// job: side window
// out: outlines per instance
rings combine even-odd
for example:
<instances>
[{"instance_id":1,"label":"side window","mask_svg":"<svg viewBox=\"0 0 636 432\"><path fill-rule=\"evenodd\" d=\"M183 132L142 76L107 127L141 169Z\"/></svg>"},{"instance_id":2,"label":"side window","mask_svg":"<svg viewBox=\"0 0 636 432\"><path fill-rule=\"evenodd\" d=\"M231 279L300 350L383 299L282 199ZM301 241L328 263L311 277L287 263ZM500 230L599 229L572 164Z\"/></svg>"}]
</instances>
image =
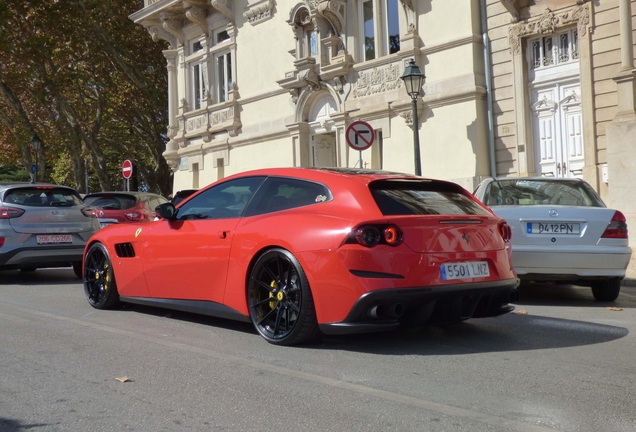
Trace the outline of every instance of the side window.
<instances>
[{"instance_id":1,"label":"side window","mask_svg":"<svg viewBox=\"0 0 636 432\"><path fill-rule=\"evenodd\" d=\"M359 5L360 26L361 32L360 36L361 41L362 57L363 61L367 61L398 52L400 48L398 6L398 0L360 0Z\"/></svg>"},{"instance_id":2,"label":"side window","mask_svg":"<svg viewBox=\"0 0 636 432\"><path fill-rule=\"evenodd\" d=\"M300 207L323 202L331 200L332 196L327 187L321 184L303 180L275 177L270 177L264 184L249 205L245 212L244 216L251 216Z\"/></svg>"},{"instance_id":3,"label":"side window","mask_svg":"<svg viewBox=\"0 0 636 432\"><path fill-rule=\"evenodd\" d=\"M265 179L265 177L251 177L227 181L211 188L199 194L180 207L177 214L177 219L181 220L194 219L214 219L233 218L240 217L249 201Z\"/></svg>"}]
</instances>

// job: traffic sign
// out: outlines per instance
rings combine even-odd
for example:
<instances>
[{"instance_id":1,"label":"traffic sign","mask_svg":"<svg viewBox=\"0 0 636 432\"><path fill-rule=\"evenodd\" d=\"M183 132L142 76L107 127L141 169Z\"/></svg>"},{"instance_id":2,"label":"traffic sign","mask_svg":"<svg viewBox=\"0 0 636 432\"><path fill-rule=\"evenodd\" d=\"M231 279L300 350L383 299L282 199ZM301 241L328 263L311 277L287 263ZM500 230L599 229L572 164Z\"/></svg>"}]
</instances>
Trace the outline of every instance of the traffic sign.
<instances>
[{"instance_id":1,"label":"traffic sign","mask_svg":"<svg viewBox=\"0 0 636 432\"><path fill-rule=\"evenodd\" d=\"M131 175L132 177L133 167L132 163L130 160L126 160L123 162L122 169L122 174L125 179L130 179Z\"/></svg>"},{"instance_id":2,"label":"traffic sign","mask_svg":"<svg viewBox=\"0 0 636 432\"><path fill-rule=\"evenodd\" d=\"M368 149L373 144L375 136L374 130L369 123L362 121L355 121L349 125L346 131L346 139L349 146L355 150L360 150L360 151Z\"/></svg>"}]
</instances>

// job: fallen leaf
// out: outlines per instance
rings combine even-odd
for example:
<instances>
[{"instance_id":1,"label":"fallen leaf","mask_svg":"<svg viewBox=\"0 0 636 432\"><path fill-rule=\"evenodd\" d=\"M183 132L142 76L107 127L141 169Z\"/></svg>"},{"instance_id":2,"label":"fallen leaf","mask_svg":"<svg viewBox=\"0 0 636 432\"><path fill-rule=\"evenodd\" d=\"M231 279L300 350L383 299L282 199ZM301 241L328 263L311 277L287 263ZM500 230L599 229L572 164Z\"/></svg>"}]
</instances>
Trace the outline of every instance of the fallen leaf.
<instances>
[{"instance_id":1,"label":"fallen leaf","mask_svg":"<svg viewBox=\"0 0 636 432\"><path fill-rule=\"evenodd\" d=\"M513 312L515 314L523 315L527 315L528 314L526 310L521 310Z\"/></svg>"},{"instance_id":2,"label":"fallen leaf","mask_svg":"<svg viewBox=\"0 0 636 432\"><path fill-rule=\"evenodd\" d=\"M125 377L120 377L114 378L117 380L123 383L125 382L129 382L130 380L129 378L124 376Z\"/></svg>"},{"instance_id":3,"label":"fallen leaf","mask_svg":"<svg viewBox=\"0 0 636 432\"><path fill-rule=\"evenodd\" d=\"M607 310L614 311L622 311L622 308L616 307L607 307Z\"/></svg>"}]
</instances>

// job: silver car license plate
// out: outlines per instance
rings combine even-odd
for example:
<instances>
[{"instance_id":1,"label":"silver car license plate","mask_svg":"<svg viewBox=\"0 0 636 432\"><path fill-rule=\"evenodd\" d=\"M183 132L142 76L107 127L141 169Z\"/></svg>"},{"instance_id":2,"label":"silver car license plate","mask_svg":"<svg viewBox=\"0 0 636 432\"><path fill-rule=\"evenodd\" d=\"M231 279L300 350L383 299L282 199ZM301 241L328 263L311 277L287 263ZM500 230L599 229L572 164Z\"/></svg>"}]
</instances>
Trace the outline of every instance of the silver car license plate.
<instances>
[{"instance_id":1,"label":"silver car license plate","mask_svg":"<svg viewBox=\"0 0 636 432\"><path fill-rule=\"evenodd\" d=\"M580 234L580 223L527 223L527 234Z\"/></svg>"},{"instance_id":2,"label":"silver car license plate","mask_svg":"<svg viewBox=\"0 0 636 432\"><path fill-rule=\"evenodd\" d=\"M38 244L51 244L68 243L72 243L72 235L37 235L36 240Z\"/></svg>"},{"instance_id":3,"label":"silver car license plate","mask_svg":"<svg viewBox=\"0 0 636 432\"><path fill-rule=\"evenodd\" d=\"M463 262L461 263L445 263L440 266L440 269L442 280L449 280L471 278L481 278L490 276L488 264L487 262Z\"/></svg>"}]
</instances>

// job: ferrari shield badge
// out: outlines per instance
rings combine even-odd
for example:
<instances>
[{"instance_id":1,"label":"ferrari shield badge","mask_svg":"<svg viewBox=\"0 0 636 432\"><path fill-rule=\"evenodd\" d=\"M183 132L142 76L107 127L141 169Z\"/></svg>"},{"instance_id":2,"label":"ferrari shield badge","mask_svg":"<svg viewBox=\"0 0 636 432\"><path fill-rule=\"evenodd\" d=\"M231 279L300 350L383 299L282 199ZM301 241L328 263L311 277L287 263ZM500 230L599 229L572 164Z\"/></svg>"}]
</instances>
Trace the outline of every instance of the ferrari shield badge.
<instances>
[{"instance_id":1,"label":"ferrari shield badge","mask_svg":"<svg viewBox=\"0 0 636 432\"><path fill-rule=\"evenodd\" d=\"M138 228L135 233L135 237L137 238L141 233L142 232L142 228Z\"/></svg>"}]
</instances>

